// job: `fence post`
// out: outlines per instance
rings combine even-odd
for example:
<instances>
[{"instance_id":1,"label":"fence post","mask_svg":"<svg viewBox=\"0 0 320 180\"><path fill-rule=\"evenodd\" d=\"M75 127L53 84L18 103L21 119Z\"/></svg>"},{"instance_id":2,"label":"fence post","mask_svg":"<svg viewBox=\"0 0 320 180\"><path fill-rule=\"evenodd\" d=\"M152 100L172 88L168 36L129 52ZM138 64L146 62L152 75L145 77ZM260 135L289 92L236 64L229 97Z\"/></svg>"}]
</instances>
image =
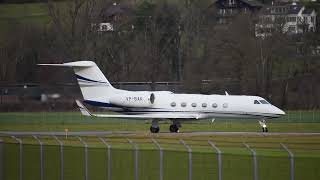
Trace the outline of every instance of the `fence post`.
<instances>
[{"instance_id":1,"label":"fence post","mask_svg":"<svg viewBox=\"0 0 320 180\"><path fill-rule=\"evenodd\" d=\"M130 144L134 147L135 151L134 162L135 160L134 165L134 180L138 180L138 149L137 144L133 143L130 139L127 139Z\"/></svg>"},{"instance_id":2,"label":"fence post","mask_svg":"<svg viewBox=\"0 0 320 180\"><path fill-rule=\"evenodd\" d=\"M88 180L88 146L86 142L82 140L82 139L79 135L78 137L79 141L84 145L84 153L85 167L84 169L85 173L85 180Z\"/></svg>"},{"instance_id":3,"label":"fence post","mask_svg":"<svg viewBox=\"0 0 320 180\"><path fill-rule=\"evenodd\" d=\"M313 122L315 122L315 110L313 109L312 113L313 111L312 115L313 113L312 118L313 116L312 121Z\"/></svg>"},{"instance_id":4,"label":"fence post","mask_svg":"<svg viewBox=\"0 0 320 180\"><path fill-rule=\"evenodd\" d=\"M64 180L64 147L63 142L58 139L57 136L53 136L55 140L59 143L60 149L60 180Z\"/></svg>"},{"instance_id":5,"label":"fence post","mask_svg":"<svg viewBox=\"0 0 320 180\"><path fill-rule=\"evenodd\" d=\"M33 135L33 138L37 140L40 146L40 179L43 180L44 175L43 172L43 144L37 136Z\"/></svg>"},{"instance_id":6,"label":"fence post","mask_svg":"<svg viewBox=\"0 0 320 180\"><path fill-rule=\"evenodd\" d=\"M302 117L302 113L300 109L299 114L299 122L301 122Z\"/></svg>"},{"instance_id":7,"label":"fence post","mask_svg":"<svg viewBox=\"0 0 320 180\"><path fill-rule=\"evenodd\" d=\"M4 179L3 173L3 169L4 165L3 167L4 162L3 149L3 142L1 138L0 141L0 180Z\"/></svg>"},{"instance_id":8,"label":"fence post","mask_svg":"<svg viewBox=\"0 0 320 180\"><path fill-rule=\"evenodd\" d=\"M257 163L256 152L251 148L250 147L248 144L244 143L243 143L248 150L251 151L253 160L253 178L254 180L258 180L258 174Z\"/></svg>"},{"instance_id":9,"label":"fence post","mask_svg":"<svg viewBox=\"0 0 320 180\"><path fill-rule=\"evenodd\" d=\"M152 138L153 143L158 147L160 155L159 164L159 180L163 180L163 149L160 145L156 140Z\"/></svg>"},{"instance_id":10,"label":"fence post","mask_svg":"<svg viewBox=\"0 0 320 180\"><path fill-rule=\"evenodd\" d=\"M19 180L23 180L23 145L22 140L15 137L16 136L11 136L12 138L19 142Z\"/></svg>"},{"instance_id":11,"label":"fence post","mask_svg":"<svg viewBox=\"0 0 320 180\"><path fill-rule=\"evenodd\" d=\"M287 146L282 143L279 144L283 147L281 148L285 149L288 153L288 154L290 162L290 180L294 180L294 155L287 147Z\"/></svg>"},{"instance_id":12,"label":"fence post","mask_svg":"<svg viewBox=\"0 0 320 180\"><path fill-rule=\"evenodd\" d=\"M110 180L111 180L111 145L106 142L106 140L100 137L99 136L100 141L102 141L105 146L106 144L107 150L108 148L107 153L107 174L108 172L107 176L107 179Z\"/></svg>"},{"instance_id":13,"label":"fence post","mask_svg":"<svg viewBox=\"0 0 320 180\"><path fill-rule=\"evenodd\" d=\"M222 153L219 148L216 147L214 143L209 140L208 139L208 143L212 146L211 147L215 149L217 153L218 167L218 180L222 180L222 162L221 155Z\"/></svg>"},{"instance_id":14,"label":"fence post","mask_svg":"<svg viewBox=\"0 0 320 180\"><path fill-rule=\"evenodd\" d=\"M188 170L189 172L188 176L188 180L192 180L192 149L181 139L180 138L180 143L182 143L187 150L188 151L189 165Z\"/></svg>"}]
</instances>

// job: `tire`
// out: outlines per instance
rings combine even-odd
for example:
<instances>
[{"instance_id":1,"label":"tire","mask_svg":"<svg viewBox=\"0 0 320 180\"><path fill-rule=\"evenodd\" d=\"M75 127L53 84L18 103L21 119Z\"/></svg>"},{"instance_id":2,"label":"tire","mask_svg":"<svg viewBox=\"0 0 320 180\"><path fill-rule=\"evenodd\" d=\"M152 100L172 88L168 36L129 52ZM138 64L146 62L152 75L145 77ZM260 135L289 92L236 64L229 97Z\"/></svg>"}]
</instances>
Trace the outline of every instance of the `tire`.
<instances>
[{"instance_id":1,"label":"tire","mask_svg":"<svg viewBox=\"0 0 320 180\"><path fill-rule=\"evenodd\" d=\"M170 125L170 128L169 129L171 133L177 133L179 129L176 125Z\"/></svg>"},{"instance_id":2,"label":"tire","mask_svg":"<svg viewBox=\"0 0 320 180\"><path fill-rule=\"evenodd\" d=\"M263 126L262 128L262 132L265 132L265 128Z\"/></svg>"},{"instance_id":3,"label":"tire","mask_svg":"<svg viewBox=\"0 0 320 180\"><path fill-rule=\"evenodd\" d=\"M153 133L158 133L160 129L159 127L156 128L151 126L150 128L150 132Z\"/></svg>"},{"instance_id":4,"label":"tire","mask_svg":"<svg viewBox=\"0 0 320 180\"><path fill-rule=\"evenodd\" d=\"M265 128L265 132L268 132L268 128Z\"/></svg>"}]
</instances>

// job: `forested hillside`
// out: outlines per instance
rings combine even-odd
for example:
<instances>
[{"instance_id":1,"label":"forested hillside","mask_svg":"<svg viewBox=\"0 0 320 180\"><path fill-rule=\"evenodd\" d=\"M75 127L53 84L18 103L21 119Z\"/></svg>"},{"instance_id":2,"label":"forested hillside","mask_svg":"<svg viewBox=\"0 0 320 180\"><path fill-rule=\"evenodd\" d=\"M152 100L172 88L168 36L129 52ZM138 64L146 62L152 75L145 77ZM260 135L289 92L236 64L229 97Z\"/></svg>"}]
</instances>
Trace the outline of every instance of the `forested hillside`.
<instances>
[{"instance_id":1,"label":"forested hillside","mask_svg":"<svg viewBox=\"0 0 320 180\"><path fill-rule=\"evenodd\" d=\"M272 36L263 39L255 37L255 24L258 14L242 13L233 18L233 23L221 25L217 21L217 11L210 1L126 1L94 0L78 0L41 2L24 4L6 4L10 1L2 0L0 4L0 84L13 83L59 81L73 81L70 71L37 67L36 63L68 62L78 60L91 60L95 61L111 81L181 81L186 92L199 93L221 93L226 89L231 94L249 94L263 96L282 108L291 109L319 109L320 103L320 55L316 51L319 46L320 31L296 35L290 35L279 32L273 32ZM100 30L99 23L112 23L112 30ZM208 82L206 86L201 85L204 79ZM308 6L317 7L317 4L307 4ZM230 83L233 88L229 91Z\"/></svg>"}]
</instances>

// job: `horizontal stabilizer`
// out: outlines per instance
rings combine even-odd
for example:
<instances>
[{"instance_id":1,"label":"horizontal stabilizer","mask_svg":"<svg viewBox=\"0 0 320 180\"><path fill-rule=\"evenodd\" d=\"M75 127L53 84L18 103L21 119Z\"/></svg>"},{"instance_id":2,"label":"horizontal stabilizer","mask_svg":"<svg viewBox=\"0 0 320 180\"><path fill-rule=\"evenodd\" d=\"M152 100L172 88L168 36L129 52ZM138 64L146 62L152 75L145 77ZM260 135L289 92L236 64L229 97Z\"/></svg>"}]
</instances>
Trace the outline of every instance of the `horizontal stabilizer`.
<instances>
[{"instance_id":1,"label":"horizontal stabilizer","mask_svg":"<svg viewBox=\"0 0 320 180\"><path fill-rule=\"evenodd\" d=\"M95 65L95 63L91 61L75 61L77 62L73 62L58 64L37 64L40 66L53 66L68 67L90 67Z\"/></svg>"}]
</instances>

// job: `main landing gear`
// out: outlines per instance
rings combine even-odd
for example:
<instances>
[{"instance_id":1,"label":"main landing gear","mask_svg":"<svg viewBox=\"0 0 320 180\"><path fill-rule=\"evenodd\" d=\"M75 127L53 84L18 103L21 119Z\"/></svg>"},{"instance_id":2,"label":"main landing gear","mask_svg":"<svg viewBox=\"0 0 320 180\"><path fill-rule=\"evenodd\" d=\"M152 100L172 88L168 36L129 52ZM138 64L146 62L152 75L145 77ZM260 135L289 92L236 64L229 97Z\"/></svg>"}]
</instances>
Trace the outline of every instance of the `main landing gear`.
<instances>
[{"instance_id":1,"label":"main landing gear","mask_svg":"<svg viewBox=\"0 0 320 180\"><path fill-rule=\"evenodd\" d=\"M151 133L157 133L161 130L160 129L158 125L158 120L157 119L153 119L152 122L152 124L150 128Z\"/></svg>"},{"instance_id":2,"label":"main landing gear","mask_svg":"<svg viewBox=\"0 0 320 180\"><path fill-rule=\"evenodd\" d=\"M160 129L159 127L152 127L151 125L150 129L151 133L157 133L161 130Z\"/></svg>"},{"instance_id":3,"label":"main landing gear","mask_svg":"<svg viewBox=\"0 0 320 180\"><path fill-rule=\"evenodd\" d=\"M174 120L172 121L173 123L174 124L170 125L169 131L170 130L171 133L178 133L179 131L179 127L180 129L181 125L179 121Z\"/></svg>"},{"instance_id":4,"label":"main landing gear","mask_svg":"<svg viewBox=\"0 0 320 180\"><path fill-rule=\"evenodd\" d=\"M268 132L268 128L267 127L266 122L263 118L263 120L259 121L259 123L262 128L262 132Z\"/></svg>"},{"instance_id":5,"label":"main landing gear","mask_svg":"<svg viewBox=\"0 0 320 180\"><path fill-rule=\"evenodd\" d=\"M180 122L176 120L172 120L173 124L172 122L172 125L170 125L169 129L171 133L178 133L179 131L179 129L181 126ZM156 119L153 119L152 122L152 124L150 128L150 132L153 133L159 133L160 129L158 125L158 121L160 120Z\"/></svg>"}]
</instances>

